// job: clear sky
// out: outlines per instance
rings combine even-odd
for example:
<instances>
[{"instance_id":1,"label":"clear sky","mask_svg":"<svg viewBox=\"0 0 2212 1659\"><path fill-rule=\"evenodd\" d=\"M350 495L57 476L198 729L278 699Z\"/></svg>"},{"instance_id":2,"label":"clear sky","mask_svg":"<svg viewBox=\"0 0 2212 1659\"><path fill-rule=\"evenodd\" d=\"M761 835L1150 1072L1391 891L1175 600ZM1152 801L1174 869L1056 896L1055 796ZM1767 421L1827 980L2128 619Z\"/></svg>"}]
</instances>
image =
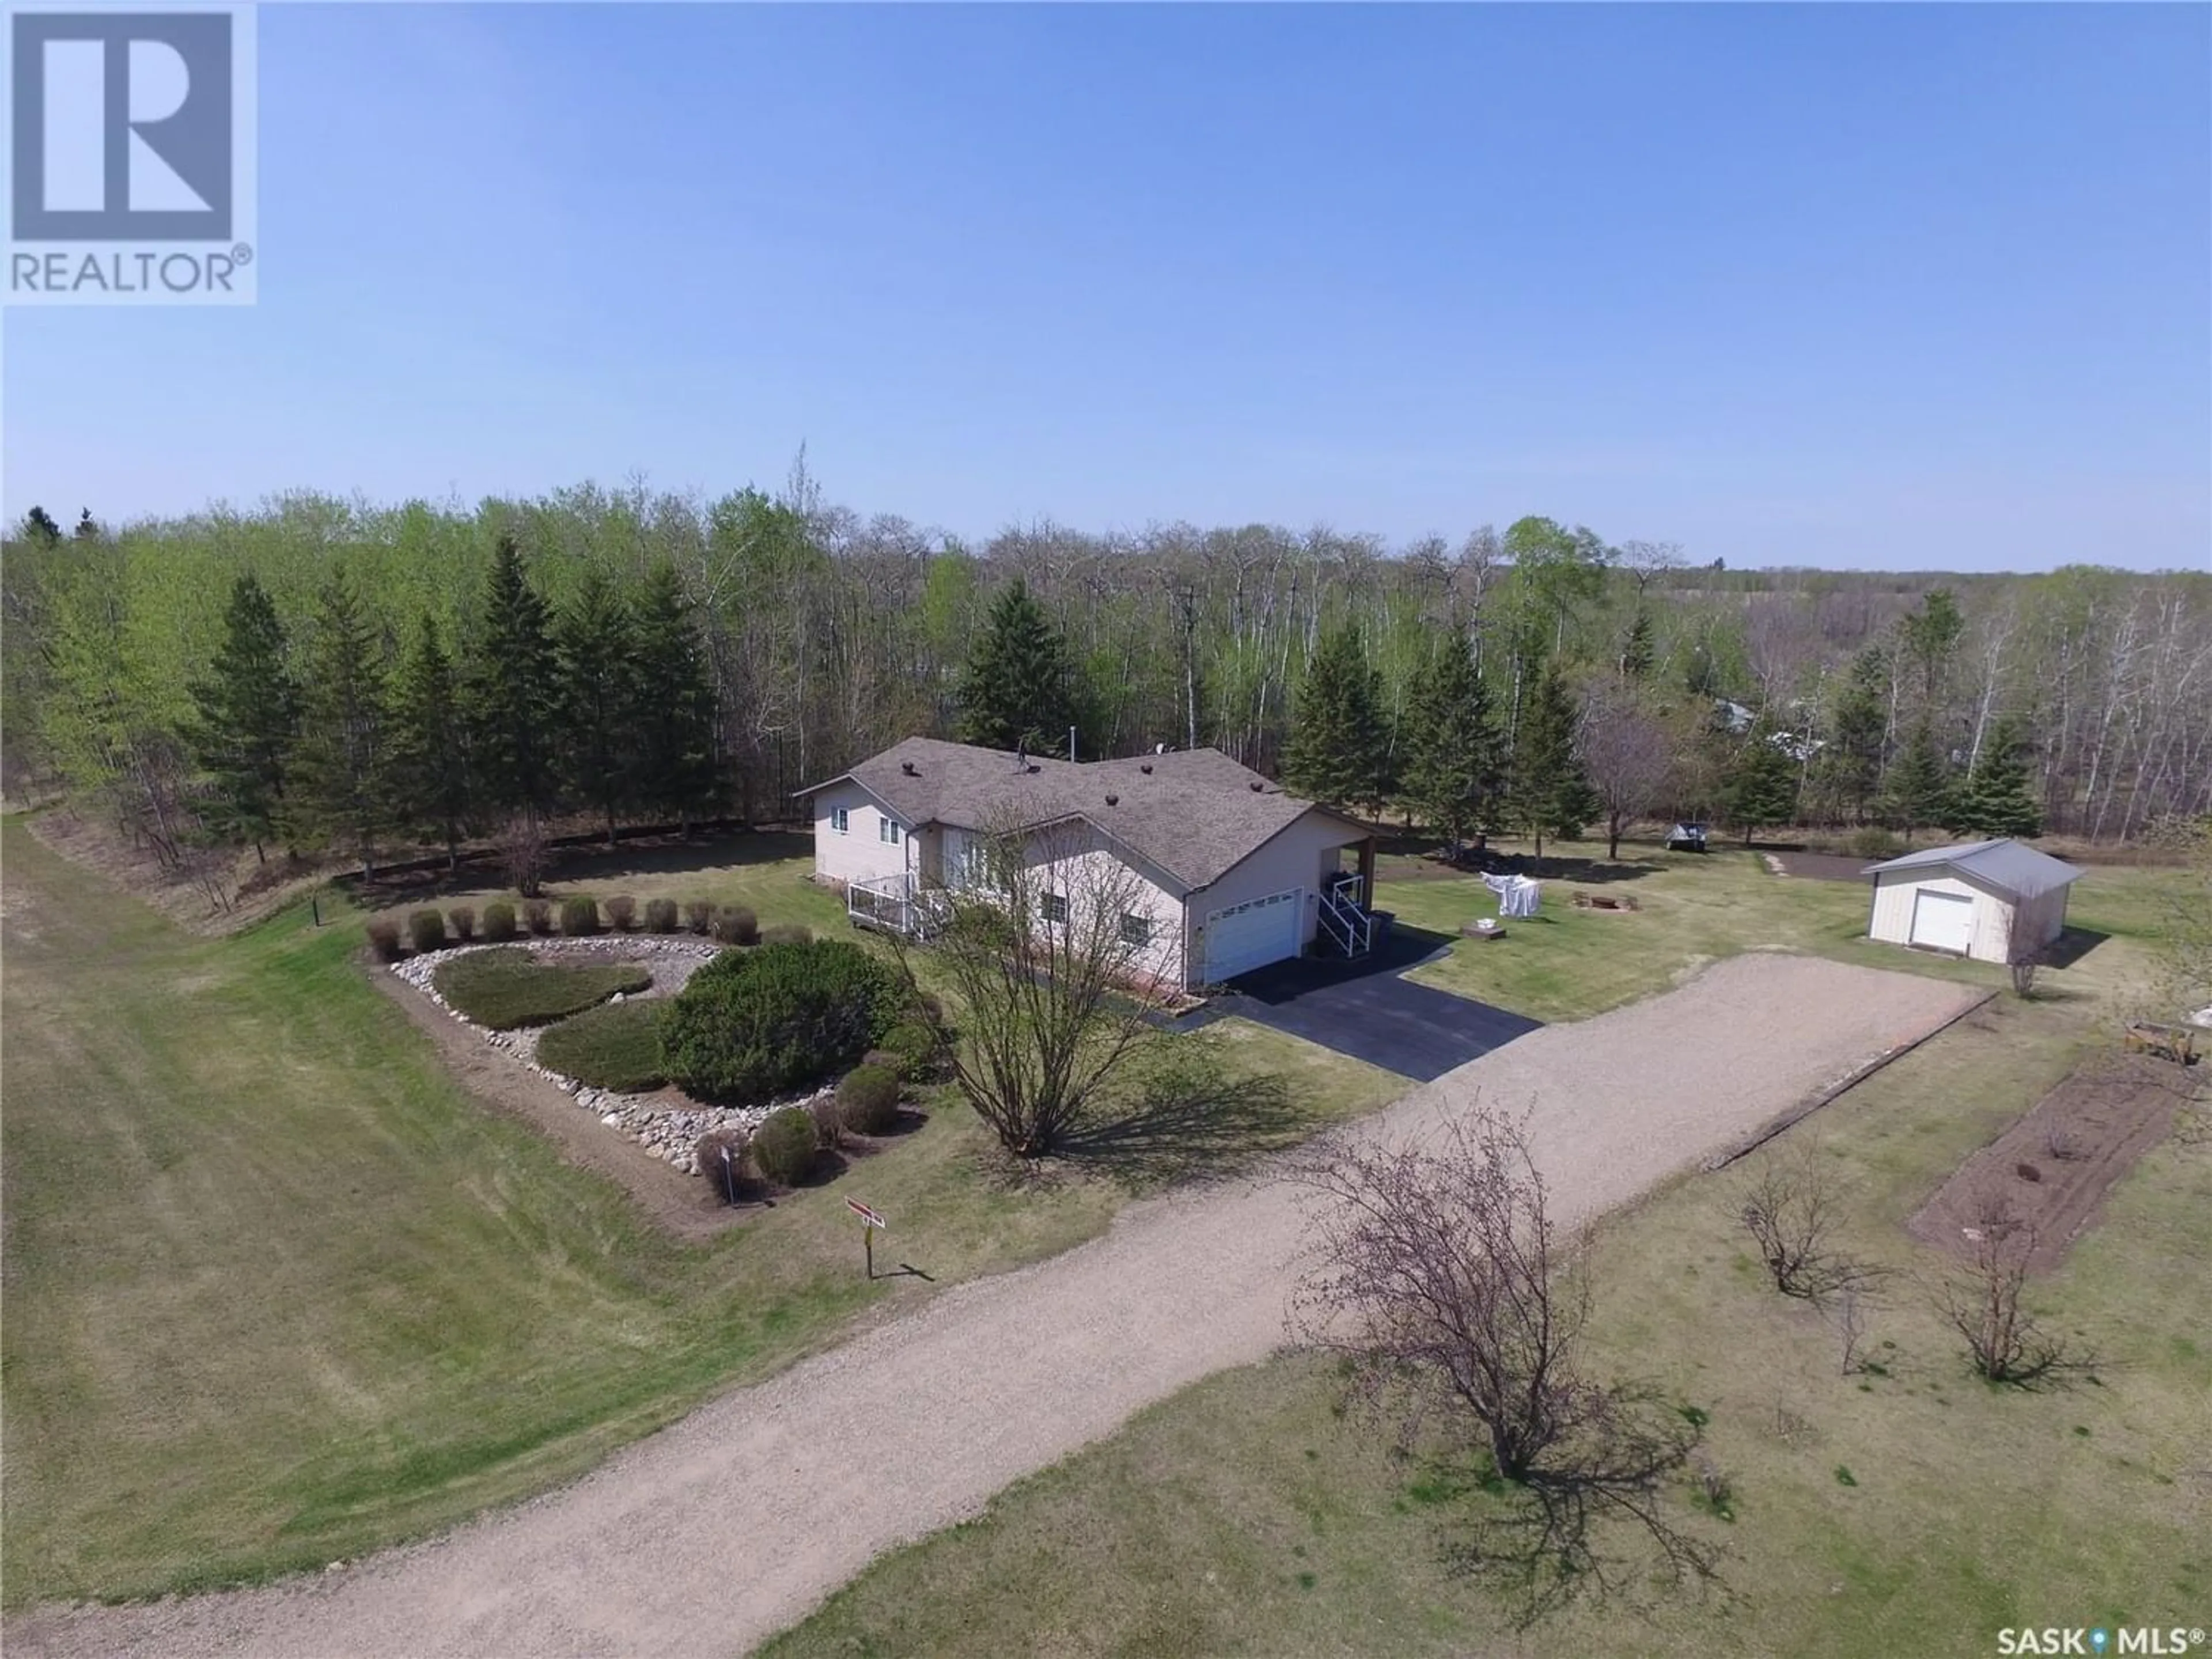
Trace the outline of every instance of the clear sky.
<instances>
[{"instance_id":1,"label":"clear sky","mask_svg":"<svg viewBox=\"0 0 2212 1659\"><path fill-rule=\"evenodd\" d=\"M708 492L781 481L801 441L830 499L975 538L1041 516L1091 529L1267 521L1410 538L1539 513L1730 562L2031 569L2079 560L2147 567L2212 564L2212 8L2124 6L799 8L269 5L260 12L259 304L252 309L13 311L4 321L5 508L125 519L302 486L386 500L537 492L592 478Z\"/></svg>"}]
</instances>

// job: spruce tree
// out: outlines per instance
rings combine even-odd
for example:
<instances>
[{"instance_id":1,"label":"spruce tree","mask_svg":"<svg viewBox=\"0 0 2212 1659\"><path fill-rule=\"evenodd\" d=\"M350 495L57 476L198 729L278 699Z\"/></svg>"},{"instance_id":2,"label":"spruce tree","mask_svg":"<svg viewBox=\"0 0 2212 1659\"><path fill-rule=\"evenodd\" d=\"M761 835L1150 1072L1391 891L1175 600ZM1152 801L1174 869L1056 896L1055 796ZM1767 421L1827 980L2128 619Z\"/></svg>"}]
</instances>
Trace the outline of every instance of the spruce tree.
<instances>
[{"instance_id":1,"label":"spruce tree","mask_svg":"<svg viewBox=\"0 0 2212 1659\"><path fill-rule=\"evenodd\" d=\"M503 813L522 813L534 823L557 798L553 749L553 726L557 709L556 670L544 602L530 585L519 550L510 535L501 534L472 659L464 680L474 753L486 803Z\"/></svg>"},{"instance_id":2,"label":"spruce tree","mask_svg":"<svg viewBox=\"0 0 2212 1659\"><path fill-rule=\"evenodd\" d=\"M58 544L61 538L60 526L42 506L34 504L27 515L24 526L25 538L50 549Z\"/></svg>"},{"instance_id":3,"label":"spruce tree","mask_svg":"<svg viewBox=\"0 0 2212 1659\"><path fill-rule=\"evenodd\" d=\"M1771 728L1762 720L1754 724L1737 750L1721 790L1723 821L1742 830L1747 848L1757 830L1791 821L1797 811L1799 782L1798 763L1774 741Z\"/></svg>"},{"instance_id":4,"label":"spruce tree","mask_svg":"<svg viewBox=\"0 0 2212 1659\"><path fill-rule=\"evenodd\" d=\"M224 638L205 678L189 687L197 714L187 733L195 758L213 781L209 826L222 836L249 841L265 859L264 843L275 834L285 795L287 757L299 720L299 693L287 665L285 634L267 592L250 572L235 580L225 616Z\"/></svg>"},{"instance_id":5,"label":"spruce tree","mask_svg":"<svg viewBox=\"0 0 2212 1659\"><path fill-rule=\"evenodd\" d=\"M659 816L677 817L688 830L693 814L710 810L721 794L714 744L716 700L705 647L675 566L664 559L649 570L635 606L636 663L633 798Z\"/></svg>"},{"instance_id":6,"label":"spruce tree","mask_svg":"<svg viewBox=\"0 0 2212 1659\"><path fill-rule=\"evenodd\" d=\"M1498 811L1503 770L1498 737L1486 688L1475 659L1472 642L1463 629L1455 629L1429 671L1415 685L1407 716L1404 792L1426 823L1455 844L1492 822Z\"/></svg>"},{"instance_id":7,"label":"spruce tree","mask_svg":"<svg viewBox=\"0 0 2212 1659\"><path fill-rule=\"evenodd\" d=\"M1070 729L1078 723L1079 705L1075 672L1066 639L1029 592L1023 579L1016 577L992 605L983 633L972 649L957 694L955 733L960 741L990 748L1064 755Z\"/></svg>"},{"instance_id":8,"label":"spruce tree","mask_svg":"<svg viewBox=\"0 0 2212 1659\"><path fill-rule=\"evenodd\" d=\"M1626 679L1642 680L1647 678L1652 671L1656 661L1652 625L1648 613L1638 611L1625 638L1619 664L1620 672Z\"/></svg>"},{"instance_id":9,"label":"spruce tree","mask_svg":"<svg viewBox=\"0 0 2212 1659\"><path fill-rule=\"evenodd\" d=\"M1968 778L1952 795L1943 822L1954 832L1995 837L2033 837L2043 833L2042 816L2030 793L2028 769L2022 750L2024 744L2016 723L2001 720L1985 736L1977 763Z\"/></svg>"},{"instance_id":10,"label":"spruce tree","mask_svg":"<svg viewBox=\"0 0 2212 1659\"><path fill-rule=\"evenodd\" d=\"M415 642L402 667L393 702L392 787L396 817L413 833L441 841L447 852L449 868L458 866L458 845L470 817L471 807L467 731L459 698L457 677L434 619L425 613Z\"/></svg>"},{"instance_id":11,"label":"spruce tree","mask_svg":"<svg viewBox=\"0 0 2212 1659\"><path fill-rule=\"evenodd\" d=\"M556 747L560 775L572 800L591 802L602 811L610 846L615 842L618 811L628 799L636 765L636 646L629 607L602 568L588 568L571 603L562 609L552 629L553 654L559 678Z\"/></svg>"},{"instance_id":12,"label":"spruce tree","mask_svg":"<svg viewBox=\"0 0 2212 1659\"><path fill-rule=\"evenodd\" d=\"M1887 815L1897 824L1909 841L1915 828L1939 823L1947 816L1950 789L1948 768L1934 738L1930 723L1924 719L1916 725L1907 744L1891 768L1886 792Z\"/></svg>"},{"instance_id":13,"label":"spruce tree","mask_svg":"<svg viewBox=\"0 0 2212 1659\"><path fill-rule=\"evenodd\" d=\"M1293 702L1290 734L1282 764L1283 782L1297 793L1332 805L1377 807L1387 783L1389 765L1377 674L1367 659L1356 625L1348 620L1324 633Z\"/></svg>"},{"instance_id":14,"label":"spruce tree","mask_svg":"<svg viewBox=\"0 0 2212 1659\"><path fill-rule=\"evenodd\" d=\"M1883 699L1889 670L1887 655L1877 647L1859 653L1832 710L1830 740L1820 756L1820 783L1833 805L1848 809L1852 816L1863 816L1879 782L1886 725Z\"/></svg>"},{"instance_id":15,"label":"spruce tree","mask_svg":"<svg viewBox=\"0 0 2212 1659\"><path fill-rule=\"evenodd\" d=\"M303 661L303 694L299 736L293 752L291 787L285 805L286 821L304 846L346 846L360 859L364 876L374 878L376 842L393 823L389 772L390 723L382 641L343 571L333 575L321 592Z\"/></svg>"},{"instance_id":16,"label":"spruce tree","mask_svg":"<svg viewBox=\"0 0 2212 1659\"><path fill-rule=\"evenodd\" d=\"M1575 710L1558 667L1547 667L1534 683L1516 739L1508 774L1507 806L1509 821L1533 839L1536 866L1540 870L1543 839L1547 834L1558 838L1577 838L1601 807L1575 750Z\"/></svg>"}]
</instances>

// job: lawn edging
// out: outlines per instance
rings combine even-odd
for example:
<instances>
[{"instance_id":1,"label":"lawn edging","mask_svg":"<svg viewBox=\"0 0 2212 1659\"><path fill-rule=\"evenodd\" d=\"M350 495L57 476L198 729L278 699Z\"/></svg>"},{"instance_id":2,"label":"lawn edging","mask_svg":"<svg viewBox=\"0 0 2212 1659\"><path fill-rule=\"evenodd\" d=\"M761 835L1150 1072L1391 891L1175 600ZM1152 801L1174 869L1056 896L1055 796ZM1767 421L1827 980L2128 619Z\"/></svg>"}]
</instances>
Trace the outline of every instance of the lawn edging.
<instances>
[{"instance_id":1,"label":"lawn edging","mask_svg":"<svg viewBox=\"0 0 2212 1659\"><path fill-rule=\"evenodd\" d=\"M1701 1172L1711 1173L1725 1168L1763 1146L1899 1059L1914 1050L1968 1016L1987 1006L1998 994L1988 989L1928 1030L1887 1049L1852 1068L1836 1081L1779 1115L1746 1137L1710 1157L1698 1166Z\"/></svg>"}]
</instances>

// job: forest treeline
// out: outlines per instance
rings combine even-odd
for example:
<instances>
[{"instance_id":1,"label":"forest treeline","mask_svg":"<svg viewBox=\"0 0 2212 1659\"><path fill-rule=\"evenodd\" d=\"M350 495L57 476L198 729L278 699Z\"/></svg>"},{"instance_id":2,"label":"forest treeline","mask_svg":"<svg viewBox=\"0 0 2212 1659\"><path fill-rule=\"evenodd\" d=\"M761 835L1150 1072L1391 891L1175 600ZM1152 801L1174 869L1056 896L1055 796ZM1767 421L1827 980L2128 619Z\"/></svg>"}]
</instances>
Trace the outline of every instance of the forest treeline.
<instances>
[{"instance_id":1,"label":"forest treeline","mask_svg":"<svg viewBox=\"0 0 2212 1659\"><path fill-rule=\"evenodd\" d=\"M70 529L40 511L10 530L0 571L7 787L11 796L56 787L104 809L168 857L212 841L320 845L433 845L561 811L614 823L728 811L757 821L788 815L791 792L908 734L983 731L1093 757L1205 744L1334 797L1398 805L1450 830L1664 813L1741 823L2015 824L2112 842L2212 807L2212 573L2141 574L2084 564L2032 576L1723 570L1662 543L1619 543L1540 517L1394 549L1370 537L1258 526L1095 536L1042 523L975 545L826 504L800 465L780 493L749 489L714 500L584 486L537 500L382 507L302 494L240 512L107 526L88 512ZM1050 631L1056 690L981 728L964 701L991 650L991 617L1017 578ZM265 670L286 687L259 761L225 720L225 689ZM266 762L270 800L240 781ZM1973 804L1991 788L2008 798L1994 818Z\"/></svg>"}]
</instances>

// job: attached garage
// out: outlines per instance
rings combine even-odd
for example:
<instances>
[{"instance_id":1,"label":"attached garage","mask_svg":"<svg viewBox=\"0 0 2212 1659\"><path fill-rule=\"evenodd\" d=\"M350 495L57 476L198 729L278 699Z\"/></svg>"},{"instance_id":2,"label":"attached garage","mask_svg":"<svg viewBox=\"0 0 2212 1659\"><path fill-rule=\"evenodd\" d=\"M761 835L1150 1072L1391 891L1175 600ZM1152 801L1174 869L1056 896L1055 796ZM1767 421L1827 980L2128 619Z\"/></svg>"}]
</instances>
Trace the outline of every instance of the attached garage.
<instances>
[{"instance_id":1,"label":"attached garage","mask_svg":"<svg viewBox=\"0 0 2212 1659\"><path fill-rule=\"evenodd\" d=\"M1300 953L1302 948L1304 890L1294 887L1212 912L1205 918L1202 934L1204 967L1200 981L1218 985L1237 975Z\"/></svg>"},{"instance_id":2,"label":"attached garage","mask_svg":"<svg viewBox=\"0 0 2212 1659\"><path fill-rule=\"evenodd\" d=\"M1865 872L1874 882L1869 936L1878 940L2004 964L2021 953L2042 950L2057 939L2064 928L2069 890L2081 870L2013 840L1998 840L1928 849L1869 866Z\"/></svg>"}]
</instances>

